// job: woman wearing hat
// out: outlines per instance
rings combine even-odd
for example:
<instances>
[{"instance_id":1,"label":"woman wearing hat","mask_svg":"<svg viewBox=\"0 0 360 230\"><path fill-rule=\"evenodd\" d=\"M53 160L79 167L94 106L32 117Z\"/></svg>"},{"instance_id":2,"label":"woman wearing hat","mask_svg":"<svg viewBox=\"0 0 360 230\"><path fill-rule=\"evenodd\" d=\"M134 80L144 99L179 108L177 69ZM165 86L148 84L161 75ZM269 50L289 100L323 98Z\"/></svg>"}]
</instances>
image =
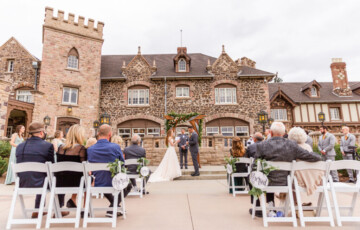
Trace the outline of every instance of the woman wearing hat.
<instances>
[{"instance_id":1,"label":"woman wearing hat","mask_svg":"<svg viewBox=\"0 0 360 230\"><path fill-rule=\"evenodd\" d=\"M6 177L5 184L9 185L15 182L15 178L13 176L11 165L11 163L16 163L16 147L21 143L24 141L23 136L25 131L25 127L22 125L18 125L15 132L12 136L10 141L10 145L12 146L9 160L8 165L7 173Z\"/></svg>"}]
</instances>

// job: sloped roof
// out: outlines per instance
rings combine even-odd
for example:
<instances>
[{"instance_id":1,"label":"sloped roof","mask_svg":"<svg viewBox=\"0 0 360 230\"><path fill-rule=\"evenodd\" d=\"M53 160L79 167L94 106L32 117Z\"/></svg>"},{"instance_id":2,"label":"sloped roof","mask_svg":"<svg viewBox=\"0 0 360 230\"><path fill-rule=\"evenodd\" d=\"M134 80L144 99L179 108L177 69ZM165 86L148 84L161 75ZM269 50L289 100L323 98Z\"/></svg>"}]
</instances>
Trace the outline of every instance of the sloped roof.
<instances>
[{"instance_id":1,"label":"sloped roof","mask_svg":"<svg viewBox=\"0 0 360 230\"><path fill-rule=\"evenodd\" d=\"M238 71L238 76L243 77L260 76L275 76L275 74L273 73L268 72L254 68L253 68L246 66L241 66L239 73Z\"/></svg>"},{"instance_id":2,"label":"sloped roof","mask_svg":"<svg viewBox=\"0 0 360 230\"><path fill-rule=\"evenodd\" d=\"M0 50L4 48L6 45L12 41L16 42L23 50L25 50L28 55L35 61L40 61L40 59L39 59L33 55L14 37L11 37L10 39L6 41L3 45L0 46Z\"/></svg>"},{"instance_id":3,"label":"sloped roof","mask_svg":"<svg viewBox=\"0 0 360 230\"><path fill-rule=\"evenodd\" d=\"M360 95L353 93L352 96L346 97L339 97L333 93L333 82L318 82L322 86L320 89L320 97L310 97L301 91L301 89L304 85L304 82L290 82L288 83L269 83L269 93L270 99L278 92L279 88L289 97L296 103L305 103L328 102L334 102L355 101L360 102ZM349 82L350 88L355 85L359 84L360 82Z\"/></svg>"}]
</instances>

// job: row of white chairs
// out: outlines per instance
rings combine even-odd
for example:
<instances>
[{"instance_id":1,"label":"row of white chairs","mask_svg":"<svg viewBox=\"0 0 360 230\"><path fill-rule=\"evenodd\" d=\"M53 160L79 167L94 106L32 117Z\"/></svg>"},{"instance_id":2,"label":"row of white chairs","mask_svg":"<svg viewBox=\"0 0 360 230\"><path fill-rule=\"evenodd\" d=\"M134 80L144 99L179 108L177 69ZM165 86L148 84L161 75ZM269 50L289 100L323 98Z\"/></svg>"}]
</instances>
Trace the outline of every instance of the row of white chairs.
<instances>
[{"instance_id":1,"label":"row of white chairs","mask_svg":"<svg viewBox=\"0 0 360 230\"><path fill-rule=\"evenodd\" d=\"M50 224L59 223L74 223L77 229L80 224L80 216L82 211L84 211L83 227L86 228L88 223L111 223L112 227L116 227L116 223L118 210L118 196L121 195L121 210L119 210L123 215L124 220L126 218L124 192L123 190L116 190L112 187L95 187L91 186L91 179L90 172L99 171L109 171L108 163L91 163L85 162L81 163L73 162L64 162L54 163L48 162L44 163L26 162L28 163L11 164L15 179L15 187L13 195L6 228L11 230L11 226L15 224L36 224L37 230L41 227L46 195L50 192L50 199L47 211L46 228L50 228ZM67 171L83 173L79 187L57 187L55 173ZM38 172L46 174L43 186L39 188L24 188L20 187L20 182L19 173L25 173L27 172ZM112 194L114 197L114 207L109 207L95 208L92 204L92 196L99 194ZM77 208L60 208L58 197L59 194L77 194ZM24 195L37 195L41 195L40 207L37 209L30 209L25 207L24 199ZM23 218L21 219L15 219L14 217L16 202L19 197ZM112 211L112 218L96 217L93 211ZM75 218L62 218L61 211L76 211ZM38 219L33 219L29 218L28 213L38 211ZM136 159L126 160L125 165L138 164ZM136 175L130 175L129 177L139 180L143 184L143 179ZM86 193L85 209L81 204L84 192ZM139 194L142 198L143 190L142 185ZM51 215L54 211L55 218Z\"/></svg>"},{"instance_id":2,"label":"row of white chairs","mask_svg":"<svg viewBox=\"0 0 360 230\"><path fill-rule=\"evenodd\" d=\"M279 170L288 171L287 184L286 186L267 186L263 191L267 193L286 193L285 207L267 207L267 204L264 193L260 197L261 207L256 207L256 202L253 202L253 210L252 217L254 218L256 210L262 210L263 222L264 227L267 227L269 222L292 222L294 227L297 227L296 210L298 211L301 226L304 227L306 222L329 222L332 227L334 226L333 210L334 210L337 224L338 226L342 226L342 222L353 222L360 221L360 216L353 216L357 198L357 196L360 192L360 180L358 179L356 184L351 184L339 182L333 182L330 171L334 170L349 169L355 171L360 169L360 161L350 160L343 160L339 161L335 161L305 162L301 161L285 162L266 162L270 165L275 167ZM319 198L316 206L302 207L301 193L307 192L305 188L299 186L297 179L295 176L295 171L304 170L311 170L315 169L324 171L325 173L322 179L322 185L317 187L315 193L319 193ZM338 196L338 193L352 193L353 195L351 205L339 207ZM274 210L279 210L279 208L283 211L285 217L267 217L267 211ZM308 217L304 216L304 210L311 210L316 211L316 216L312 217ZM321 216L322 209L325 201L328 216ZM347 216L343 216L340 211L345 209L349 211ZM296 194L296 198L297 206L295 206L293 192ZM329 191L332 196L332 205L329 196ZM291 216L288 216L288 209L290 208ZM258 171L260 168L260 162L258 162ZM357 171L357 178L359 178L359 172Z\"/></svg>"}]
</instances>

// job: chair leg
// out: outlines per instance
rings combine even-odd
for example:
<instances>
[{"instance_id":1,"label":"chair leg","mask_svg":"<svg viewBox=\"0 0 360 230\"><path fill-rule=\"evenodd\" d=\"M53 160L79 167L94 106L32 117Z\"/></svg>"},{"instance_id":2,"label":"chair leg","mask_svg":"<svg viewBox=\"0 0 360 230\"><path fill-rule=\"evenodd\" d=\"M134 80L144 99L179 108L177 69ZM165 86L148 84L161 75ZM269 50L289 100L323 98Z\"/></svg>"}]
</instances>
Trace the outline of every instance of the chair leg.
<instances>
[{"instance_id":1,"label":"chair leg","mask_svg":"<svg viewBox=\"0 0 360 230\"><path fill-rule=\"evenodd\" d=\"M324 200L324 195L323 193L319 193L318 203L316 211L316 215L317 217L321 216L322 209Z\"/></svg>"},{"instance_id":2,"label":"chair leg","mask_svg":"<svg viewBox=\"0 0 360 230\"><path fill-rule=\"evenodd\" d=\"M334 206L335 215L337 223L337 224L339 227L342 226L340 210L339 211L339 206L337 200L337 198L333 183L334 182L330 181L330 188L332 196L332 198Z\"/></svg>"},{"instance_id":3,"label":"chair leg","mask_svg":"<svg viewBox=\"0 0 360 230\"><path fill-rule=\"evenodd\" d=\"M330 220L330 224L332 228L333 227L335 226L334 224L334 220L332 212L332 209L330 201L329 196L327 189L327 185L325 181L325 179L323 179L323 191L328 211Z\"/></svg>"},{"instance_id":4,"label":"chair leg","mask_svg":"<svg viewBox=\"0 0 360 230\"><path fill-rule=\"evenodd\" d=\"M45 178L43 189L41 196L40 207L39 207L37 223L36 228L39 229L40 229L43 215L44 208L45 202L46 193L48 185L48 178Z\"/></svg>"},{"instance_id":5,"label":"chair leg","mask_svg":"<svg viewBox=\"0 0 360 230\"><path fill-rule=\"evenodd\" d=\"M252 210L252 219L256 218L255 217L256 206L256 202L258 198L257 199L254 195L253 198L253 202L252 207L253 205Z\"/></svg>"},{"instance_id":6,"label":"chair leg","mask_svg":"<svg viewBox=\"0 0 360 230\"><path fill-rule=\"evenodd\" d=\"M299 187L296 177L294 177L295 190L297 203L298 208L298 212L300 220L301 227L305 227L304 215L303 211L302 204L301 194L299 190Z\"/></svg>"},{"instance_id":7,"label":"chair leg","mask_svg":"<svg viewBox=\"0 0 360 230\"><path fill-rule=\"evenodd\" d=\"M86 188L86 198L84 214L83 227L84 228L88 227L87 226L89 210L91 194L90 190L91 182L91 178L89 177Z\"/></svg>"},{"instance_id":8,"label":"chair leg","mask_svg":"<svg viewBox=\"0 0 360 230\"><path fill-rule=\"evenodd\" d=\"M82 204L83 187L84 183L84 179L82 178L80 182L80 186L79 190L77 194L77 206L75 220L75 228L79 228L80 221L81 209L82 205L81 202Z\"/></svg>"},{"instance_id":9,"label":"chair leg","mask_svg":"<svg viewBox=\"0 0 360 230\"><path fill-rule=\"evenodd\" d=\"M143 196L143 178L140 178L140 183L141 181L140 186L140 198L144 197Z\"/></svg>"},{"instance_id":10,"label":"chair leg","mask_svg":"<svg viewBox=\"0 0 360 230\"><path fill-rule=\"evenodd\" d=\"M264 227L268 227L267 215L266 210L266 202L264 193L260 195L261 203L260 201L261 205L263 218L263 223Z\"/></svg>"},{"instance_id":11,"label":"chair leg","mask_svg":"<svg viewBox=\"0 0 360 230\"><path fill-rule=\"evenodd\" d=\"M18 185L17 187L16 185L15 190L13 194L11 205L9 213L8 218L6 229L10 229L11 227L12 222L15 208L17 196L18 196Z\"/></svg>"},{"instance_id":12,"label":"chair leg","mask_svg":"<svg viewBox=\"0 0 360 230\"><path fill-rule=\"evenodd\" d=\"M234 177L235 176L231 175L232 189L233 197L237 196L236 195L235 188L235 182Z\"/></svg>"},{"instance_id":13,"label":"chair leg","mask_svg":"<svg viewBox=\"0 0 360 230\"><path fill-rule=\"evenodd\" d=\"M118 203L118 194L120 193L113 193L114 198L113 209L112 223L112 227L115 228L116 226L117 213Z\"/></svg>"},{"instance_id":14,"label":"chair leg","mask_svg":"<svg viewBox=\"0 0 360 230\"><path fill-rule=\"evenodd\" d=\"M22 210L23 216L26 220L28 217L26 210L25 204L24 200L23 195L20 194L19 197L20 202Z\"/></svg>"},{"instance_id":15,"label":"chair leg","mask_svg":"<svg viewBox=\"0 0 360 230\"><path fill-rule=\"evenodd\" d=\"M358 192L355 192L353 195L353 196L351 204L351 208L350 208L348 216L353 216L353 214L356 203Z\"/></svg>"},{"instance_id":16,"label":"chair leg","mask_svg":"<svg viewBox=\"0 0 360 230\"><path fill-rule=\"evenodd\" d=\"M55 194L55 189L56 185L54 180L51 187L51 192L49 204L48 209L48 214L46 218L46 226L44 227L48 228L50 227L50 223L52 215L53 208L54 204Z\"/></svg>"},{"instance_id":17,"label":"chair leg","mask_svg":"<svg viewBox=\"0 0 360 230\"><path fill-rule=\"evenodd\" d=\"M121 203L123 215L123 219L126 219L126 215L125 200L124 193L125 192L121 191Z\"/></svg>"},{"instance_id":18,"label":"chair leg","mask_svg":"<svg viewBox=\"0 0 360 230\"><path fill-rule=\"evenodd\" d=\"M292 215L293 222L293 226L296 227L297 227L297 222L295 210L294 199L292 191L292 186L291 181L289 176L288 179L288 196L286 197L289 197L290 206ZM286 204L285 210L287 210L288 205ZM287 215L287 213L284 213L284 215Z\"/></svg>"}]
</instances>

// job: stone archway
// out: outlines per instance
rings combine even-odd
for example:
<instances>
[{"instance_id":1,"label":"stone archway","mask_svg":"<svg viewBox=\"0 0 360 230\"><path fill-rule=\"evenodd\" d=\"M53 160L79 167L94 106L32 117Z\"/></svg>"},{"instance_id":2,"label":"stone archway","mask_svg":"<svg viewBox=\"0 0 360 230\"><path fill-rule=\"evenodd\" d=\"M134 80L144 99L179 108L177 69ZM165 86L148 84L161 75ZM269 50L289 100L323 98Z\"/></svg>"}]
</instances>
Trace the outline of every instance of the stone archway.
<instances>
[{"instance_id":1,"label":"stone archway","mask_svg":"<svg viewBox=\"0 0 360 230\"><path fill-rule=\"evenodd\" d=\"M80 119L71 117L58 117L56 123L56 130L59 130L63 132L64 136L65 138L67 133L67 132L70 127L75 124L80 124Z\"/></svg>"},{"instance_id":2,"label":"stone archway","mask_svg":"<svg viewBox=\"0 0 360 230\"><path fill-rule=\"evenodd\" d=\"M6 132L9 126L9 118L11 119L12 112L14 116L17 116L24 117L24 120L18 124L16 123L18 122L12 123L10 123L11 126L18 125L20 125L20 123L25 126L26 130L25 136L27 136L28 132L28 128L30 124L32 121L32 117L34 105L33 103L29 103L11 99L9 99L8 104L6 119L6 122L4 130ZM20 113L22 113L22 116L20 116ZM14 130L17 127L13 127Z\"/></svg>"}]
</instances>

